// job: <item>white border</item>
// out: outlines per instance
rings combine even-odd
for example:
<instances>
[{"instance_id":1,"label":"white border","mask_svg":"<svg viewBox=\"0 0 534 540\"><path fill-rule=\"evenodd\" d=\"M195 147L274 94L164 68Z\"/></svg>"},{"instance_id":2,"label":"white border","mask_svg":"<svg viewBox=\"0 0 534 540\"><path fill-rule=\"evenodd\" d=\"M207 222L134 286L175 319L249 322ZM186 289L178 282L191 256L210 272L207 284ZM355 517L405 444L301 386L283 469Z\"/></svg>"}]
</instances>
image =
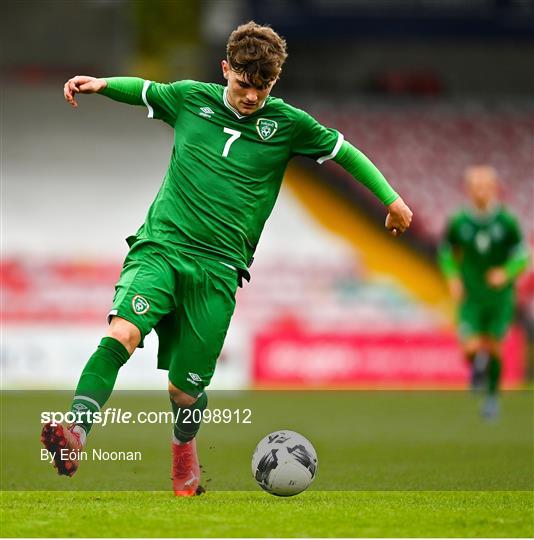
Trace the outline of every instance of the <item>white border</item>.
<instances>
[{"instance_id":1,"label":"white border","mask_svg":"<svg viewBox=\"0 0 534 540\"><path fill-rule=\"evenodd\" d=\"M147 99L147 91L152 81L148 80L145 80L144 83L142 91L142 98L148 110L148 118L154 118L154 112L152 107L149 103Z\"/></svg>"},{"instance_id":2,"label":"white border","mask_svg":"<svg viewBox=\"0 0 534 540\"><path fill-rule=\"evenodd\" d=\"M324 156L317 159L317 163L321 164L328 160L332 159L336 156L339 151L344 140L344 137L342 133L338 132L338 138L333 150L332 151L329 155Z\"/></svg>"}]
</instances>

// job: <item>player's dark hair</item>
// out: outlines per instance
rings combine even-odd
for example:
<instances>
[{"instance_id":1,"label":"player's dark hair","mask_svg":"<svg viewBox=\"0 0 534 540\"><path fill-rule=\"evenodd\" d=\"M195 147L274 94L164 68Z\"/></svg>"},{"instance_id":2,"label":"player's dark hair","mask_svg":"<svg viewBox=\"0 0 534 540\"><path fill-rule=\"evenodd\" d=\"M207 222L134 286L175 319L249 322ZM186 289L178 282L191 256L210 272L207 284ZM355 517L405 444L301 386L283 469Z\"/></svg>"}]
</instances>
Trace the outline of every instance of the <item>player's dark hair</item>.
<instances>
[{"instance_id":1,"label":"player's dark hair","mask_svg":"<svg viewBox=\"0 0 534 540\"><path fill-rule=\"evenodd\" d=\"M231 33L227 45L227 58L232 70L240 74L244 74L250 83L259 87L264 87L279 77L283 64L287 57L286 41L268 26L261 26L250 20L248 23L241 25Z\"/></svg>"}]
</instances>

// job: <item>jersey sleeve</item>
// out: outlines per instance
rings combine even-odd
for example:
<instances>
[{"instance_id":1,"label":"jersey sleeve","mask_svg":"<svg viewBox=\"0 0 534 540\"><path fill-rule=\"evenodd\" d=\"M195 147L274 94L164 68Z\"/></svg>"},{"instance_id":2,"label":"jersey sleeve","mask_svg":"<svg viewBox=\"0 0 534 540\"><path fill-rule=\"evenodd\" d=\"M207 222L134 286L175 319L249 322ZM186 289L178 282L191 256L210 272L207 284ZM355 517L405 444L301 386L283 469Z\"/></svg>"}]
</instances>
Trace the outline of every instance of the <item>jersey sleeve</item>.
<instances>
[{"instance_id":1,"label":"jersey sleeve","mask_svg":"<svg viewBox=\"0 0 534 540\"><path fill-rule=\"evenodd\" d=\"M383 204L388 205L395 201L399 196L393 189L375 165L366 156L347 141L344 141L339 152L333 159L355 178L355 179L368 188L371 192L375 194Z\"/></svg>"},{"instance_id":2,"label":"jersey sleeve","mask_svg":"<svg viewBox=\"0 0 534 540\"><path fill-rule=\"evenodd\" d=\"M173 127L175 126L177 119L185 98L188 92L195 83L195 81L186 80L169 83L161 83L145 80L142 92L142 99L148 110L148 117L162 120Z\"/></svg>"},{"instance_id":3,"label":"jersey sleeve","mask_svg":"<svg viewBox=\"0 0 534 540\"><path fill-rule=\"evenodd\" d=\"M521 230L519 224L517 220L514 216L509 213L505 214L506 218L507 226L507 234L506 236L508 245L513 249L513 248L522 243L522 235Z\"/></svg>"},{"instance_id":4,"label":"jersey sleeve","mask_svg":"<svg viewBox=\"0 0 534 540\"><path fill-rule=\"evenodd\" d=\"M342 134L336 130L324 126L306 112L297 109L298 113L292 139L292 154L305 156L314 159L320 164L335 157L339 151L343 142L344 138Z\"/></svg>"},{"instance_id":5,"label":"jersey sleeve","mask_svg":"<svg viewBox=\"0 0 534 540\"><path fill-rule=\"evenodd\" d=\"M461 240L459 234L459 230L465 221L465 212L461 210L451 215L446 225L444 234L442 239L442 243L448 244L452 248L461 248Z\"/></svg>"},{"instance_id":6,"label":"jersey sleeve","mask_svg":"<svg viewBox=\"0 0 534 540\"><path fill-rule=\"evenodd\" d=\"M458 246L457 235L456 235L458 216L453 216L448 222L441 242L438 247L437 256L438 264L442 272L447 278L451 278L459 273L459 268L455 253L455 249Z\"/></svg>"},{"instance_id":7,"label":"jersey sleeve","mask_svg":"<svg viewBox=\"0 0 534 540\"><path fill-rule=\"evenodd\" d=\"M512 280L516 278L528 267L529 261L529 251L524 243L522 233L517 219L512 214L505 214L507 219L507 232L508 258L504 266L507 276Z\"/></svg>"}]
</instances>

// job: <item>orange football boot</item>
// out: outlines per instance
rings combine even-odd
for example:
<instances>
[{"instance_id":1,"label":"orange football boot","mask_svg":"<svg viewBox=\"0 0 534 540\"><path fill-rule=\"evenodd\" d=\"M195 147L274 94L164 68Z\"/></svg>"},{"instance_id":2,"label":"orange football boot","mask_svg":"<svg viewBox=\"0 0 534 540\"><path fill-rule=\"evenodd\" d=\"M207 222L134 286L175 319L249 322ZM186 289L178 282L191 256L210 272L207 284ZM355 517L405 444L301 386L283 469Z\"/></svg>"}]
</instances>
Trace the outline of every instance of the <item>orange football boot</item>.
<instances>
[{"instance_id":1,"label":"orange football boot","mask_svg":"<svg viewBox=\"0 0 534 540\"><path fill-rule=\"evenodd\" d=\"M200 468L197 455L196 446L196 440L192 438L191 442L179 444L172 442L172 476L174 492L176 496L192 496L196 495L200 479Z\"/></svg>"},{"instance_id":2,"label":"orange football boot","mask_svg":"<svg viewBox=\"0 0 534 540\"><path fill-rule=\"evenodd\" d=\"M65 427L60 424L54 426L50 423L46 423L43 427L41 434L41 441L45 448L52 454L54 462L54 467L56 468L59 475L73 476L77 469L79 464L78 455L83 448L83 444L80 434L74 431L75 424Z\"/></svg>"}]
</instances>

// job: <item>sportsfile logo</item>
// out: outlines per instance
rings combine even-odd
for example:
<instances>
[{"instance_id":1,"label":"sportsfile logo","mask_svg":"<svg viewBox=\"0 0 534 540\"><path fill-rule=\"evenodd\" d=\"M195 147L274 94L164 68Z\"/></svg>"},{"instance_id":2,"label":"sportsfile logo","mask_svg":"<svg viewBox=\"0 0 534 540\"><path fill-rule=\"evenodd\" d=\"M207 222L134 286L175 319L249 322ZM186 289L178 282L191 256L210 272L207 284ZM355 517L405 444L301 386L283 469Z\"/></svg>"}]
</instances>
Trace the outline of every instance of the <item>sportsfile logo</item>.
<instances>
[{"instance_id":1,"label":"sportsfile logo","mask_svg":"<svg viewBox=\"0 0 534 540\"><path fill-rule=\"evenodd\" d=\"M234 409L226 408L203 409L205 410L184 408L175 413L169 410L163 411L158 410L142 411L131 411L121 408L111 407L101 411L81 410L63 412L59 411L41 411L40 416L41 425L50 424L54 427L60 424L78 424L82 423L97 424L102 427L110 426L116 424L128 425L143 424L175 424L180 420L184 423L197 423L201 421L208 423L252 423L252 410L248 408L242 409L238 407Z\"/></svg>"},{"instance_id":2,"label":"sportsfile logo","mask_svg":"<svg viewBox=\"0 0 534 540\"><path fill-rule=\"evenodd\" d=\"M205 118L211 118L212 115L215 114L213 110L209 107L201 107L200 110L199 115Z\"/></svg>"}]
</instances>

